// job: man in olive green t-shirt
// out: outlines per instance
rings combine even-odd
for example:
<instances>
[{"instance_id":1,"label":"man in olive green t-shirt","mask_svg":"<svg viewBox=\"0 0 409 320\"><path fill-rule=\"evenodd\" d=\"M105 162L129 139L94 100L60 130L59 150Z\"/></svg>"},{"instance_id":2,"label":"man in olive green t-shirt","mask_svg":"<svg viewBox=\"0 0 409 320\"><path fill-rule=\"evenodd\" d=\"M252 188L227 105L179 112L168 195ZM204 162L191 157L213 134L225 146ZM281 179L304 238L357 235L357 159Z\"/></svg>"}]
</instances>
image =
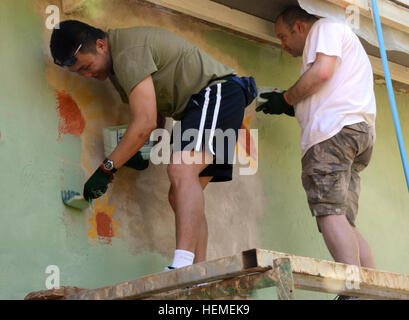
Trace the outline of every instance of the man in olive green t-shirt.
<instances>
[{"instance_id":1,"label":"man in olive green t-shirt","mask_svg":"<svg viewBox=\"0 0 409 320\"><path fill-rule=\"evenodd\" d=\"M141 161L139 150L149 138L160 117L169 117L180 121L182 134L195 130L195 135L185 141L173 135L174 145L178 144L180 148L174 148L168 167L168 174L171 184L169 192L169 201L175 214L176 228L176 248L173 263L168 269L183 267L206 259L207 237L207 225L204 213L204 199L203 190L209 182L228 181L232 179L232 164L231 151L234 150L238 131L241 126L244 114L244 109L257 95L253 78L236 78L234 71L218 62L187 41L168 31L154 27L140 27L110 30L106 33L101 30L75 20L69 20L60 23L53 31L50 43L51 52L56 64L87 78L91 77L101 80L110 79L124 102L129 103L132 116L132 120L125 134L116 148L103 162L84 185L84 199L96 199L105 193L114 173L125 164L140 170L146 167ZM220 147L221 143L216 146L215 135L219 129L223 131L232 130L236 135L233 143ZM186 161L188 159L196 159L193 163Z\"/></svg>"}]
</instances>

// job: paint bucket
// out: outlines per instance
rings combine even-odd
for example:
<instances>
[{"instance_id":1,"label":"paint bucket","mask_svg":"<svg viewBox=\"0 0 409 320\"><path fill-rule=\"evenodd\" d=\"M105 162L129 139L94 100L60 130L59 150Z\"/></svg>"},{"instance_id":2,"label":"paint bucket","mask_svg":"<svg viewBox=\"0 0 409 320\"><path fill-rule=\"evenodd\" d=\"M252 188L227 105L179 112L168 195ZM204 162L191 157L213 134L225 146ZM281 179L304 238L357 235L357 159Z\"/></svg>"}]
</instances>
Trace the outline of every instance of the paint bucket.
<instances>
[{"instance_id":1,"label":"paint bucket","mask_svg":"<svg viewBox=\"0 0 409 320\"><path fill-rule=\"evenodd\" d=\"M105 157L109 156L113 151L116 147L122 138L126 131L129 125L122 125L120 126L115 126L107 127L103 128L104 150ZM150 159L150 152L154 144L152 140L148 139L143 147L140 149L143 159L146 160Z\"/></svg>"}]
</instances>

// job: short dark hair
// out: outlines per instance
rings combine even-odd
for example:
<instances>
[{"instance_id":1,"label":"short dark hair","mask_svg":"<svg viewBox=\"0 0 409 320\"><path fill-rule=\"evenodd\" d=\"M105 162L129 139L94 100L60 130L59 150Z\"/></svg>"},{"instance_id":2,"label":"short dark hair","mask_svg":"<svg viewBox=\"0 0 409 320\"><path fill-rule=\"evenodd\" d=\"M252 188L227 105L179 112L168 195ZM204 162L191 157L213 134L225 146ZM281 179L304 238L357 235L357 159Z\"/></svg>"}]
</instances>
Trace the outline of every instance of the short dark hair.
<instances>
[{"instance_id":1,"label":"short dark hair","mask_svg":"<svg viewBox=\"0 0 409 320\"><path fill-rule=\"evenodd\" d=\"M50 50L54 60L64 61L72 56L82 41L83 45L80 50L83 53L96 52L96 48L95 43L97 39L106 39L106 32L82 22L75 20L67 20L59 23L54 29L50 41Z\"/></svg>"},{"instance_id":2,"label":"short dark hair","mask_svg":"<svg viewBox=\"0 0 409 320\"><path fill-rule=\"evenodd\" d=\"M292 29L295 23L299 20L305 22L312 22L317 20L318 19L315 15L310 14L299 6L289 6L279 15L277 19L281 17L284 23L291 29Z\"/></svg>"}]
</instances>

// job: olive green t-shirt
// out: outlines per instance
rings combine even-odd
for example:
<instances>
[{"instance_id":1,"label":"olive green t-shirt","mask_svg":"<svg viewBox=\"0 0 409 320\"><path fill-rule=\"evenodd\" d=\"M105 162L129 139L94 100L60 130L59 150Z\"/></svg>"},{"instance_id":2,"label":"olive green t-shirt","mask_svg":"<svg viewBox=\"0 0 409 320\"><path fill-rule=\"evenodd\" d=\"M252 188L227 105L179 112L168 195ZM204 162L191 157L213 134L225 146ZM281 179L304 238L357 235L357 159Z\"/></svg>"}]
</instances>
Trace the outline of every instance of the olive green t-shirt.
<instances>
[{"instance_id":1,"label":"olive green t-shirt","mask_svg":"<svg viewBox=\"0 0 409 320\"><path fill-rule=\"evenodd\" d=\"M191 96L201 91L211 81L228 75L235 74L234 70L223 65L187 41L173 33L157 27L135 27L123 29L108 30L108 39L113 63L114 75L110 76L111 81L120 94L123 101L129 104L129 96L133 88L148 76L152 75L156 96L158 113L166 117L171 117L176 120L180 120L183 112Z\"/></svg>"}]
</instances>

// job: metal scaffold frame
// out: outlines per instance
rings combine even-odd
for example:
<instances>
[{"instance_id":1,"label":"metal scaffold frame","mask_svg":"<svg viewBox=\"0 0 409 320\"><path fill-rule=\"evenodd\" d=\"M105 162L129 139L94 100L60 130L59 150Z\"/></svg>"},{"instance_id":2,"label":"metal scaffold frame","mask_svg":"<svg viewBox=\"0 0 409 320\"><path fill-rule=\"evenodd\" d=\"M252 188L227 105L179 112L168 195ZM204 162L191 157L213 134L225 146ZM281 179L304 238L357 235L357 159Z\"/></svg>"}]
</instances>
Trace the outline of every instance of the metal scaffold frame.
<instances>
[{"instance_id":1,"label":"metal scaffold frame","mask_svg":"<svg viewBox=\"0 0 409 320\"><path fill-rule=\"evenodd\" d=\"M409 299L409 276L381 271L311 258L298 256L262 249L251 249L238 254L192 265L183 268L152 274L133 280L95 289L83 289L70 287L30 293L25 299L105 300L144 299L215 299L248 297L254 290L272 287L276 287L278 299L283 300L295 300L295 289L315 291L355 296L370 299Z\"/></svg>"}]
</instances>

